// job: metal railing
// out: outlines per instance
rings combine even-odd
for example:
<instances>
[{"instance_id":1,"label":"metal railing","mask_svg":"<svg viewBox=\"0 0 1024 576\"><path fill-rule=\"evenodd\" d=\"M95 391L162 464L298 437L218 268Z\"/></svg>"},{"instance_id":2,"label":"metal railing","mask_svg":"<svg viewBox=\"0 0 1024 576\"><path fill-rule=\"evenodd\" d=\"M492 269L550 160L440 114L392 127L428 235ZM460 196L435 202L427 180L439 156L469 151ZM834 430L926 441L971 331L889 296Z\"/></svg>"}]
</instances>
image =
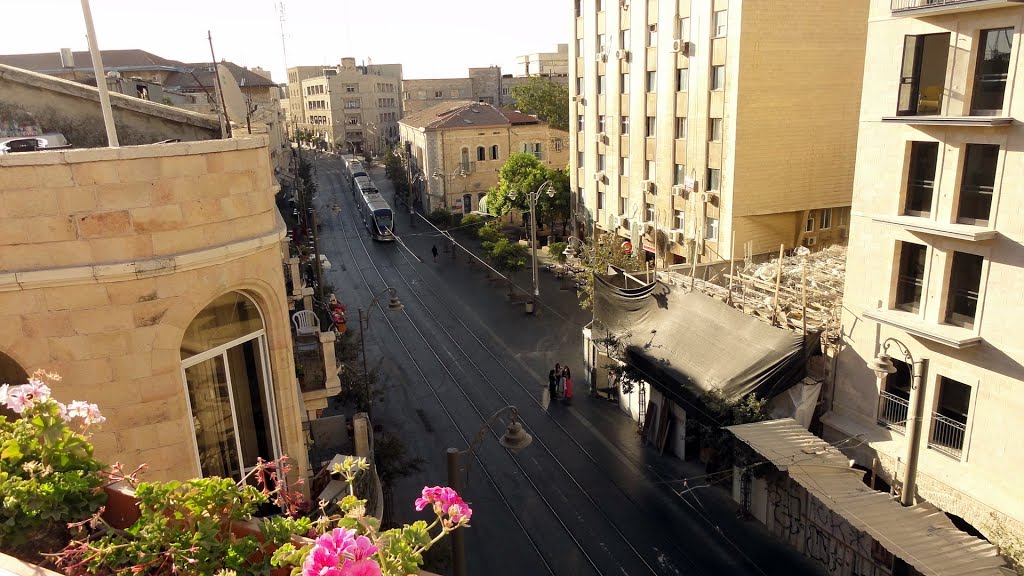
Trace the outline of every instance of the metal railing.
<instances>
[{"instance_id":1,"label":"metal railing","mask_svg":"<svg viewBox=\"0 0 1024 576\"><path fill-rule=\"evenodd\" d=\"M877 419L878 424L892 430L902 434L906 434L906 424L909 412L909 404L908 400L887 392L881 391L879 397L879 407Z\"/></svg>"},{"instance_id":2,"label":"metal railing","mask_svg":"<svg viewBox=\"0 0 1024 576\"><path fill-rule=\"evenodd\" d=\"M933 413L933 421L931 435L928 446L956 459L960 460L964 443L966 424L937 413Z\"/></svg>"},{"instance_id":3,"label":"metal railing","mask_svg":"<svg viewBox=\"0 0 1024 576\"><path fill-rule=\"evenodd\" d=\"M920 8L926 8L970 3L978 0L891 0L891 11L910 10Z\"/></svg>"}]
</instances>

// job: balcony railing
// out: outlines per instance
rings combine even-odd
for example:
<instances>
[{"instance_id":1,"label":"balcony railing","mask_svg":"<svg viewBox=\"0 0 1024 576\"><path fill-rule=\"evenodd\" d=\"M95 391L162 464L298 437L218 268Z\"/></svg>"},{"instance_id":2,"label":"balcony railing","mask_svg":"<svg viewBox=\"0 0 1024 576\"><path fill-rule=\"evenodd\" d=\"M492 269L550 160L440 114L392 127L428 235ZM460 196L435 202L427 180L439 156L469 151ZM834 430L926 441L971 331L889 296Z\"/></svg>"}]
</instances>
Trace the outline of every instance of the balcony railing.
<instances>
[{"instance_id":1,"label":"balcony railing","mask_svg":"<svg viewBox=\"0 0 1024 576\"><path fill-rule=\"evenodd\" d=\"M995 2L985 2L985 0L891 0L891 11L896 12L919 9L934 8L954 8L972 4L992 4ZM1019 0L1006 0L1009 2Z\"/></svg>"},{"instance_id":2,"label":"balcony railing","mask_svg":"<svg viewBox=\"0 0 1024 576\"><path fill-rule=\"evenodd\" d=\"M884 391L879 395L879 408L877 420L878 424L892 430L902 434L906 433L905 429L909 411L909 404L908 400Z\"/></svg>"},{"instance_id":3,"label":"balcony railing","mask_svg":"<svg viewBox=\"0 0 1024 576\"><path fill-rule=\"evenodd\" d=\"M965 424L937 413L933 413L933 420L931 438L929 441L929 447L959 460L961 456L964 442L966 425Z\"/></svg>"}]
</instances>

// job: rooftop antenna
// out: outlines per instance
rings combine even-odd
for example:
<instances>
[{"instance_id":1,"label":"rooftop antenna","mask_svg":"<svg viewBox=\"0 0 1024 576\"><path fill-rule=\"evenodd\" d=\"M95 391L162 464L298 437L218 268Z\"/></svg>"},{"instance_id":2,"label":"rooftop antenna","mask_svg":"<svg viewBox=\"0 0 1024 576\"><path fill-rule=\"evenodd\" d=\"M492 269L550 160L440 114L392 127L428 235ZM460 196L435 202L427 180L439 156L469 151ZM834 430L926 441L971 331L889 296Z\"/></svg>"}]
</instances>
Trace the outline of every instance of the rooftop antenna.
<instances>
[{"instance_id":1,"label":"rooftop antenna","mask_svg":"<svg viewBox=\"0 0 1024 576\"><path fill-rule=\"evenodd\" d=\"M226 65L218 63L217 68L218 85L222 88L221 93L221 100L224 104L228 119L239 123L244 119L247 125L248 133L251 134L250 114L250 110L239 87L239 83Z\"/></svg>"},{"instance_id":2,"label":"rooftop antenna","mask_svg":"<svg viewBox=\"0 0 1024 576\"><path fill-rule=\"evenodd\" d=\"M224 99L224 94L219 72L219 68L217 62L214 52L212 41L212 34L208 29L208 39L210 47L215 80L220 102L220 106L218 112L220 122L221 134L221 138L229 138L228 127L225 117L227 111Z\"/></svg>"},{"instance_id":3,"label":"rooftop antenna","mask_svg":"<svg viewBox=\"0 0 1024 576\"><path fill-rule=\"evenodd\" d=\"M285 23L286 21L285 6L284 2L279 2L276 4L279 15L279 19L281 34L282 51L285 70L287 76L287 59L286 44Z\"/></svg>"},{"instance_id":4,"label":"rooftop antenna","mask_svg":"<svg viewBox=\"0 0 1024 576\"><path fill-rule=\"evenodd\" d=\"M81 0L82 8L87 31L87 38L102 111L109 147L118 147L119 144L110 101L101 55L96 37L90 6L88 0Z\"/></svg>"}]
</instances>

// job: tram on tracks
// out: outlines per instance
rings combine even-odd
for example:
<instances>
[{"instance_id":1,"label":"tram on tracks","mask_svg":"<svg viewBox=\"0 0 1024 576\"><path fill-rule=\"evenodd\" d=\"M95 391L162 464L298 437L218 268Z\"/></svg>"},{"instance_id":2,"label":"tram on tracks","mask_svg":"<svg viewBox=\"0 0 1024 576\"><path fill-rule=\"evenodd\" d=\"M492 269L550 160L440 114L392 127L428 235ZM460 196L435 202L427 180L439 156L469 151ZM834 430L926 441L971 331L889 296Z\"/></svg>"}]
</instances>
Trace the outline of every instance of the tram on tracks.
<instances>
[{"instance_id":1,"label":"tram on tracks","mask_svg":"<svg viewBox=\"0 0 1024 576\"><path fill-rule=\"evenodd\" d=\"M371 236L374 240L388 242L395 240L394 230L395 224L394 213L381 194L375 191L365 195L360 195L357 201L360 215Z\"/></svg>"}]
</instances>

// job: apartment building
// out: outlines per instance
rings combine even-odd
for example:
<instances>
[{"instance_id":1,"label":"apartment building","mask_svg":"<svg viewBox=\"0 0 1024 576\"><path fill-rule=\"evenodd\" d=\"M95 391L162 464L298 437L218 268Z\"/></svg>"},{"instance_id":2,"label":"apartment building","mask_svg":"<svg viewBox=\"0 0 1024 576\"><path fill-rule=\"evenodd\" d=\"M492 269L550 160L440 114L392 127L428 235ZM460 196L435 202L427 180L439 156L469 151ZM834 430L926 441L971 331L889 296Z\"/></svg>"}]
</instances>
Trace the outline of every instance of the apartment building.
<instances>
[{"instance_id":1,"label":"apartment building","mask_svg":"<svg viewBox=\"0 0 1024 576\"><path fill-rule=\"evenodd\" d=\"M294 128L313 134L314 140L327 149L359 154L366 150L377 154L398 140L398 121L401 116L402 65L398 64L382 64L356 65L355 58L343 58L337 67L318 67L302 66L289 68L288 100Z\"/></svg>"},{"instance_id":2,"label":"apartment building","mask_svg":"<svg viewBox=\"0 0 1024 576\"><path fill-rule=\"evenodd\" d=\"M584 212L578 216L600 230L624 236L660 265L697 261L708 262L778 251L780 245L817 247L844 240L851 197L867 16L867 0L809 3L802 1L745 2L741 0L575 0L575 39L570 46L572 179Z\"/></svg>"},{"instance_id":3,"label":"apartment building","mask_svg":"<svg viewBox=\"0 0 1024 576\"><path fill-rule=\"evenodd\" d=\"M568 163L568 133L555 129L534 116L496 107L487 103L467 101L441 103L401 120L401 139L409 153L410 165L416 192L426 211L444 209L463 214L479 209L489 189L498 184L498 172L512 153L527 152L533 154L548 168L562 168Z\"/></svg>"},{"instance_id":4,"label":"apartment building","mask_svg":"<svg viewBox=\"0 0 1024 576\"><path fill-rule=\"evenodd\" d=\"M1016 119L1024 117L1024 75L1018 75L1024 4L1009 1L953 0L871 0L843 316L845 348L840 355L831 412L823 416L825 440L860 438L846 454L875 473L895 490L929 502L964 521L995 543L1005 546L1024 536L1024 493L1017 482L1024 456L1024 383L1024 341L1018 331L1024 322L1019 296L1024 280L1024 219L1017 196L1024 173L1024 129ZM892 366L873 361L879 353L889 355ZM871 361L882 378L865 365Z\"/></svg>"},{"instance_id":5,"label":"apartment building","mask_svg":"<svg viewBox=\"0 0 1024 576\"><path fill-rule=\"evenodd\" d=\"M542 52L523 55L517 57L517 65L516 76L523 77L566 77L568 73L568 44L557 44L555 52Z\"/></svg>"}]
</instances>

